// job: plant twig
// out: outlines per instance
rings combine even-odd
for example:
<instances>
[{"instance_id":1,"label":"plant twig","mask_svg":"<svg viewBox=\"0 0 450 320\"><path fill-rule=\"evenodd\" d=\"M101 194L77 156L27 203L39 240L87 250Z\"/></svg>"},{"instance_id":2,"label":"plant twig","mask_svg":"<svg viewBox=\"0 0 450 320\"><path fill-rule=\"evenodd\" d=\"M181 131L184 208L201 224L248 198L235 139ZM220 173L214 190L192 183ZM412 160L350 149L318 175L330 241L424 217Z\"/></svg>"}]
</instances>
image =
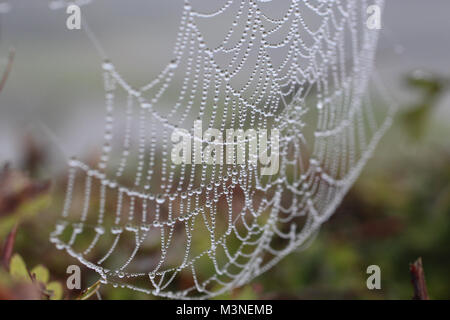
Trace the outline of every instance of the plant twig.
<instances>
[{"instance_id":1,"label":"plant twig","mask_svg":"<svg viewBox=\"0 0 450 320\"><path fill-rule=\"evenodd\" d=\"M422 262L422 258L420 256L415 262L410 264L410 269L411 279L413 286L414 290L414 294L413 299L416 300L429 300L425 278Z\"/></svg>"},{"instance_id":2,"label":"plant twig","mask_svg":"<svg viewBox=\"0 0 450 320\"><path fill-rule=\"evenodd\" d=\"M101 284L100 280L99 280L96 282L91 286L82 292L80 296L76 299L79 300L86 300L90 298L92 296L97 293L100 288Z\"/></svg>"},{"instance_id":3,"label":"plant twig","mask_svg":"<svg viewBox=\"0 0 450 320\"><path fill-rule=\"evenodd\" d=\"M0 83L0 92L2 91L5 85L9 75L12 68L13 63L15 55L15 50L12 48L10 51L6 68L1 78Z\"/></svg>"}]
</instances>

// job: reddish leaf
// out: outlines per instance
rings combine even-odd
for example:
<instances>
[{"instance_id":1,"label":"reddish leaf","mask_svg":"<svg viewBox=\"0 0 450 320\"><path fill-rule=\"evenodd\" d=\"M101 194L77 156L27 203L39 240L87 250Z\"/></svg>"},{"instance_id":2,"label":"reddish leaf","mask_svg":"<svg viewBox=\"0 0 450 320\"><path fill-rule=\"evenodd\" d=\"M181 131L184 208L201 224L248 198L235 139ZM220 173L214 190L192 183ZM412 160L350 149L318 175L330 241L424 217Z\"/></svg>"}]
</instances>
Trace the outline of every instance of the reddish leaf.
<instances>
[{"instance_id":1,"label":"reddish leaf","mask_svg":"<svg viewBox=\"0 0 450 320\"><path fill-rule=\"evenodd\" d=\"M10 169L7 165L0 173L0 217L12 214L20 205L49 191L50 185L50 181L40 182L33 181L27 176L19 171Z\"/></svg>"}]
</instances>

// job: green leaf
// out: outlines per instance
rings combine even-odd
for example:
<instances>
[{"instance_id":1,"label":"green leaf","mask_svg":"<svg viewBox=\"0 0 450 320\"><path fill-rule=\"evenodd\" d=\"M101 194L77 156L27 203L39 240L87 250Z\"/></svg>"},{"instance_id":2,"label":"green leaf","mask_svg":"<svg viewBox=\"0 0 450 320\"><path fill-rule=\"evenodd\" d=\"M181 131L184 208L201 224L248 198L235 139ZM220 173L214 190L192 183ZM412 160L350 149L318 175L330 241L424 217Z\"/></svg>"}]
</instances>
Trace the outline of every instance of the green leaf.
<instances>
[{"instance_id":1,"label":"green leaf","mask_svg":"<svg viewBox=\"0 0 450 320\"><path fill-rule=\"evenodd\" d=\"M5 237L12 228L18 223L32 218L40 212L48 207L51 202L51 198L48 194L44 194L28 201L22 204L17 208L15 212L9 215L0 218L0 238Z\"/></svg>"},{"instance_id":2,"label":"green leaf","mask_svg":"<svg viewBox=\"0 0 450 320\"><path fill-rule=\"evenodd\" d=\"M46 285L49 280L50 276L49 270L44 266L42 265L37 265L30 271L31 275L34 275L35 279L40 282Z\"/></svg>"},{"instance_id":3,"label":"green leaf","mask_svg":"<svg viewBox=\"0 0 450 320\"><path fill-rule=\"evenodd\" d=\"M63 296L63 290L62 286L59 282L55 281L48 283L46 287L47 291L51 292L51 296L50 299L53 300L61 300Z\"/></svg>"},{"instance_id":4,"label":"green leaf","mask_svg":"<svg viewBox=\"0 0 450 320\"><path fill-rule=\"evenodd\" d=\"M14 254L11 259L10 266L10 273L13 278L17 280L29 282L31 282L31 278L30 277L24 261L20 255L18 254Z\"/></svg>"}]
</instances>

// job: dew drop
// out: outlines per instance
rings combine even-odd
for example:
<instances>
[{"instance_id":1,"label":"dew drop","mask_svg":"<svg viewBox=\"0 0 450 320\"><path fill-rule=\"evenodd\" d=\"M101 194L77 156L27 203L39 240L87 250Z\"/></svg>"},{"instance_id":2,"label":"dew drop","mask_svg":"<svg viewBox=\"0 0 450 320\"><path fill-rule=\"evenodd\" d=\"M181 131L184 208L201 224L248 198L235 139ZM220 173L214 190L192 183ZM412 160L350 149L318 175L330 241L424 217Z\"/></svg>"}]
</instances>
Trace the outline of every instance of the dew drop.
<instances>
[{"instance_id":1,"label":"dew drop","mask_svg":"<svg viewBox=\"0 0 450 320\"><path fill-rule=\"evenodd\" d=\"M175 59L174 59L170 61L169 67L170 69L174 69L177 68L178 64L177 60Z\"/></svg>"},{"instance_id":2,"label":"dew drop","mask_svg":"<svg viewBox=\"0 0 450 320\"><path fill-rule=\"evenodd\" d=\"M144 109L149 109L151 108L151 104L147 102L143 102L142 104L141 102L141 107Z\"/></svg>"},{"instance_id":3,"label":"dew drop","mask_svg":"<svg viewBox=\"0 0 450 320\"><path fill-rule=\"evenodd\" d=\"M105 231L103 227L101 226L96 226L95 229L96 233L101 234L99 235L104 234Z\"/></svg>"},{"instance_id":4,"label":"dew drop","mask_svg":"<svg viewBox=\"0 0 450 320\"><path fill-rule=\"evenodd\" d=\"M115 226L111 227L111 233L116 235L121 233L123 232L123 228L119 226Z\"/></svg>"},{"instance_id":5,"label":"dew drop","mask_svg":"<svg viewBox=\"0 0 450 320\"><path fill-rule=\"evenodd\" d=\"M130 222L126 224L125 229L126 230L130 232L135 232L137 231L137 227L135 226Z\"/></svg>"},{"instance_id":6,"label":"dew drop","mask_svg":"<svg viewBox=\"0 0 450 320\"><path fill-rule=\"evenodd\" d=\"M114 70L114 67L112 63L108 61L105 61L102 65L103 70L107 71L111 71Z\"/></svg>"},{"instance_id":7,"label":"dew drop","mask_svg":"<svg viewBox=\"0 0 450 320\"><path fill-rule=\"evenodd\" d=\"M163 204L165 202L165 198L164 195L160 194L156 197L156 202L159 204Z\"/></svg>"}]
</instances>

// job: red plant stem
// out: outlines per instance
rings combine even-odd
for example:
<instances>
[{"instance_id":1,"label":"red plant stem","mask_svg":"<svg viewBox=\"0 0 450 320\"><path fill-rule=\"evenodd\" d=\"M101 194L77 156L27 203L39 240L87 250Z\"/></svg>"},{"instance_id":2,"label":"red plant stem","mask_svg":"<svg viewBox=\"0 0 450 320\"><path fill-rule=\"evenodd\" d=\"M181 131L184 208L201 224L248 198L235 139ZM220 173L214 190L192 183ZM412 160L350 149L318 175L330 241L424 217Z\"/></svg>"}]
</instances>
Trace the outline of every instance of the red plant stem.
<instances>
[{"instance_id":1,"label":"red plant stem","mask_svg":"<svg viewBox=\"0 0 450 320\"><path fill-rule=\"evenodd\" d=\"M2 252L1 258L1 262L5 268L5 269L9 271L9 267L11 258L13 251L18 226L17 223L9 233L6 239Z\"/></svg>"},{"instance_id":2,"label":"red plant stem","mask_svg":"<svg viewBox=\"0 0 450 320\"><path fill-rule=\"evenodd\" d=\"M410 269L411 279L413 286L414 290L414 294L413 299L416 300L429 300L425 278L421 257L419 257L415 262L410 264Z\"/></svg>"},{"instance_id":3,"label":"red plant stem","mask_svg":"<svg viewBox=\"0 0 450 320\"><path fill-rule=\"evenodd\" d=\"M12 68L13 60L14 62L15 50L13 49L11 49L9 54L8 63L5 71L0 81L0 92L2 91L5 85L9 75Z\"/></svg>"}]
</instances>

